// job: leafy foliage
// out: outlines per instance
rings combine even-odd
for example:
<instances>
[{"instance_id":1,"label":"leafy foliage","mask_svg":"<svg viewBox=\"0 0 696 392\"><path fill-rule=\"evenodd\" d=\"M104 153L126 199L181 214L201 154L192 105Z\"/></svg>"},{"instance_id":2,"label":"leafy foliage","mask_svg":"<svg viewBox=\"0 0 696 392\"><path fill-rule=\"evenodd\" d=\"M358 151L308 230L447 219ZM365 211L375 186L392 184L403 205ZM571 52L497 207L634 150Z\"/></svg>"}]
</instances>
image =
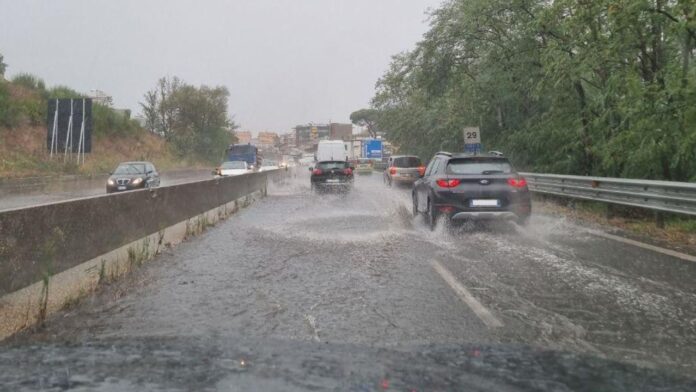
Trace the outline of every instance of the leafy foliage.
<instances>
[{"instance_id":1,"label":"leafy foliage","mask_svg":"<svg viewBox=\"0 0 696 392\"><path fill-rule=\"evenodd\" d=\"M401 150L428 156L441 149L462 150L462 128L480 125L486 148L505 151L520 167L538 171L677 180L696 180L696 67L693 62L696 45L696 4L687 0L555 0L451 0L432 13L430 30L412 51L395 56L389 68L379 81L372 105L378 111L376 123Z\"/></svg>"},{"instance_id":2,"label":"leafy foliage","mask_svg":"<svg viewBox=\"0 0 696 392\"><path fill-rule=\"evenodd\" d=\"M365 127L367 131L372 138L376 137L378 132L377 123L379 113L377 110L368 108L366 109L361 109L354 112L350 114L350 119L353 124L358 126Z\"/></svg>"},{"instance_id":3,"label":"leafy foliage","mask_svg":"<svg viewBox=\"0 0 696 392\"><path fill-rule=\"evenodd\" d=\"M163 78L158 81L156 88L146 93L141 104L147 127L152 131L166 138L181 155L192 155L213 162L217 161L228 144L234 141L234 137L231 131L236 127L227 112L229 92L224 86L213 87L205 86L196 87L185 83L177 78L173 78Z\"/></svg>"}]
</instances>

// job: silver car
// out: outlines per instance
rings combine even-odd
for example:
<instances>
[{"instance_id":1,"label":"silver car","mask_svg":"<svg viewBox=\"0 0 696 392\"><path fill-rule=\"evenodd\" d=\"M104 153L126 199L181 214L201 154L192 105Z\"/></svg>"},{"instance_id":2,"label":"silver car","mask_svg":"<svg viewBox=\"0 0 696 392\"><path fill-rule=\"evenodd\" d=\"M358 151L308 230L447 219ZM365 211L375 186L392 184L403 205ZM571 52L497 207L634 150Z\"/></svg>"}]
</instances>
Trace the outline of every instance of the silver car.
<instances>
[{"instance_id":1,"label":"silver car","mask_svg":"<svg viewBox=\"0 0 696 392\"><path fill-rule=\"evenodd\" d=\"M389 158L388 162L388 166L384 172L383 178L386 185L391 187L394 183L407 185L411 185L424 175L425 169L419 157L411 155L397 155Z\"/></svg>"}]
</instances>

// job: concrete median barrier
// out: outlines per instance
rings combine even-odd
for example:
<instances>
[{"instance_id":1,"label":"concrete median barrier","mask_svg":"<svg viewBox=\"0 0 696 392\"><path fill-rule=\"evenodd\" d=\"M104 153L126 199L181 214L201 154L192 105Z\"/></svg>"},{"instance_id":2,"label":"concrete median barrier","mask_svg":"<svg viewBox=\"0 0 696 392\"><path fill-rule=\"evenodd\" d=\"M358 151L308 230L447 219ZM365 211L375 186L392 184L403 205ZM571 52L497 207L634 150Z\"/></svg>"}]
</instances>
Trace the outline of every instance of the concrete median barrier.
<instances>
[{"instance_id":1,"label":"concrete median barrier","mask_svg":"<svg viewBox=\"0 0 696 392\"><path fill-rule=\"evenodd\" d=\"M178 242L205 226L225 217L250 201L251 197L265 195L268 180L284 176L278 172L263 172L234 177L210 179L155 189L105 195L7 211L0 213L0 339L43 319L47 313L59 309L64 302L90 289L107 274L118 275L130 263L139 262L157 253L163 245Z\"/></svg>"}]
</instances>

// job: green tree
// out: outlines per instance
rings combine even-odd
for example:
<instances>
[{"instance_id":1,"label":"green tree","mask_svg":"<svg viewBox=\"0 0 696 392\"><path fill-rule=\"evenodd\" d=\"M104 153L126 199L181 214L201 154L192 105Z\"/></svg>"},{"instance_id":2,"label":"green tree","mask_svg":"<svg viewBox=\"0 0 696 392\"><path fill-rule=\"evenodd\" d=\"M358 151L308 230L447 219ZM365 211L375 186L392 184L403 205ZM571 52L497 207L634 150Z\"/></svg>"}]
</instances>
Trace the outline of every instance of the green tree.
<instances>
[{"instance_id":1,"label":"green tree","mask_svg":"<svg viewBox=\"0 0 696 392\"><path fill-rule=\"evenodd\" d=\"M7 67L7 65L8 64L4 63L4 57L0 52L0 77L4 77L5 72Z\"/></svg>"},{"instance_id":2,"label":"green tree","mask_svg":"<svg viewBox=\"0 0 696 392\"><path fill-rule=\"evenodd\" d=\"M379 111L373 109L368 108L364 109L360 109L350 114L350 119L353 124L361 127L365 127L369 135L374 138L377 136L378 128L377 126L378 120Z\"/></svg>"},{"instance_id":3,"label":"green tree","mask_svg":"<svg viewBox=\"0 0 696 392\"><path fill-rule=\"evenodd\" d=\"M224 86L211 87L207 86L196 87L185 83L177 78L169 79L163 78L158 81L156 88L145 94L145 102L141 103L148 128L165 137L179 154L183 156L189 155L194 156L214 162L218 160L227 145L234 141L233 131L236 127L227 112L229 92Z\"/></svg>"},{"instance_id":4,"label":"green tree","mask_svg":"<svg viewBox=\"0 0 696 392\"><path fill-rule=\"evenodd\" d=\"M440 149L461 149L461 128L470 125L480 125L486 147L505 151L519 167L540 171L681 180L694 179L696 167L696 68L693 63L696 34L696 4L686 0L559 0L552 2L540 0L451 0L431 14L431 28L413 50L395 56L389 68L378 82L372 106L377 111L377 124L401 150L428 156Z\"/></svg>"}]
</instances>

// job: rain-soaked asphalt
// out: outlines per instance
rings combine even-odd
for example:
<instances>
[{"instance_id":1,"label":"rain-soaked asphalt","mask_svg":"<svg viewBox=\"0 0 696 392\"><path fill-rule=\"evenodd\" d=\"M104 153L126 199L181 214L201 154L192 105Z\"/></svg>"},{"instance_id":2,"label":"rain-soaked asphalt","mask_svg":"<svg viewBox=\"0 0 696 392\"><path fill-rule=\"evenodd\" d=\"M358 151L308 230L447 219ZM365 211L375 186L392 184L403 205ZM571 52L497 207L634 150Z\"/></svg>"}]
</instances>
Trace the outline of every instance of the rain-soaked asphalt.
<instances>
[{"instance_id":1,"label":"rain-soaked asphalt","mask_svg":"<svg viewBox=\"0 0 696 392\"><path fill-rule=\"evenodd\" d=\"M527 229L505 223L429 231L420 218L410 216L410 190L385 188L380 174L358 177L350 195L311 195L305 171L284 184L271 186L267 196L199 237L168 251L126 279L105 288L76 307L52 318L44 329L11 339L0 350L0 383L30 390L51 386L106 390L145 389L303 390L308 389L377 390L690 390L695 387L696 357L696 264L599 237L562 219L535 215ZM31 374L41 368L42 378Z\"/></svg>"}]
</instances>

